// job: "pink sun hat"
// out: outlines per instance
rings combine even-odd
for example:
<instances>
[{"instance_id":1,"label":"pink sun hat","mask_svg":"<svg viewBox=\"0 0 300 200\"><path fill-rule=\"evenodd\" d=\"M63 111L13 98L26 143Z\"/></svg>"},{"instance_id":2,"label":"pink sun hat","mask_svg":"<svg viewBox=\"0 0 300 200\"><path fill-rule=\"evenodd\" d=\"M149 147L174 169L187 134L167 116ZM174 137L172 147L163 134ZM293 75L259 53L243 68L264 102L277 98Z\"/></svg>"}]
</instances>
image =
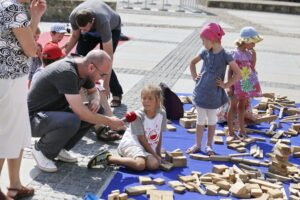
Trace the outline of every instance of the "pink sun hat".
<instances>
[{"instance_id":1,"label":"pink sun hat","mask_svg":"<svg viewBox=\"0 0 300 200\"><path fill-rule=\"evenodd\" d=\"M216 23L210 23L206 25L201 29L200 34L200 36L210 40L216 40L221 41L223 35L225 35L225 33L220 25Z\"/></svg>"}]
</instances>

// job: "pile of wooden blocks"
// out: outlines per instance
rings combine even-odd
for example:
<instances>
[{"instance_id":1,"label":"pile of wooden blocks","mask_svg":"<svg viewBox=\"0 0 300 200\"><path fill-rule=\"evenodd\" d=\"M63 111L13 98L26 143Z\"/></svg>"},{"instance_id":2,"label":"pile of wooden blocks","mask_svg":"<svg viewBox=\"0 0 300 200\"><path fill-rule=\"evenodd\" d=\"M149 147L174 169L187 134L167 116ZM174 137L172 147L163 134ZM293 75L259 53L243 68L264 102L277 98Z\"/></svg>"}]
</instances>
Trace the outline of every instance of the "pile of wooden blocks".
<instances>
[{"instance_id":1,"label":"pile of wooden blocks","mask_svg":"<svg viewBox=\"0 0 300 200\"><path fill-rule=\"evenodd\" d=\"M292 154L294 158L300 158L300 146L292 146Z\"/></svg>"},{"instance_id":2,"label":"pile of wooden blocks","mask_svg":"<svg viewBox=\"0 0 300 200\"><path fill-rule=\"evenodd\" d=\"M165 154L165 160L168 162L162 162L160 166L161 169L165 171L169 171L170 170L174 167L186 167L187 165L187 159L184 155L182 151L179 149L175 149L174 151L170 152L167 151Z\"/></svg>"},{"instance_id":3,"label":"pile of wooden blocks","mask_svg":"<svg viewBox=\"0 0 300 200\"><path fill-rule=\"evenodd\" d=\"M114 190L110 192L112 193L108 195L108 200L128 200L128 194L126 193L122 193L121 195L119 190Z\"/></svg>"},{"instance_id":4,"label":"pile of wooden blocks","mask_svg":"<svg viewBox=\"0 0 300 200\"><path fill-rule=\"evenodd\" d=\"M300 200L300 183L291 183L289 188L290 194L290 198L288 199L293 200Z\"/></svg>"},{"instance_id":5,"label":"pile of wooden blocks","mask_svg":"<svg viewBox=\"0 0 300 200\"><path fill-rule=\"evenodd\" d=\"M272 151L272 153L268 153L267 155L269 156L272 161L270 165L269 164L268 172L265 173L268 177L276 179L283 182L287 181L291 181L300 182L300 171L299 166L290 162L288 162L288 160L292 152L291 147L288 146L279 142L277 142Z\"/></svg>"}]
</instances>

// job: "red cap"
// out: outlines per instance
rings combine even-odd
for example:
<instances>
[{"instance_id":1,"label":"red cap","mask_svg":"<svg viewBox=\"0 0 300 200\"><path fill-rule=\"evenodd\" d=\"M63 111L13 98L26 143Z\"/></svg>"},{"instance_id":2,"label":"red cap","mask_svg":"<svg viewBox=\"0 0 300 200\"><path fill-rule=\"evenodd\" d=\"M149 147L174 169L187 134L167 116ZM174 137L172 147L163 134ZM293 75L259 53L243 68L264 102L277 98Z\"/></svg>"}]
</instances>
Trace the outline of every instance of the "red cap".
<instances>
[{"instance_id":1,"label":"red cap","mask_svg":"<svg viewBox=\"0 0 300 200\"><path fill-rule=\"evenodd\" d=\"M51 60L58 59L62 57L66 56L62 51L60 47L59 47L57 43L49 42L44 46L44 47L42 51L42 58L45 59Z\"/></svg>"}]
</instances>

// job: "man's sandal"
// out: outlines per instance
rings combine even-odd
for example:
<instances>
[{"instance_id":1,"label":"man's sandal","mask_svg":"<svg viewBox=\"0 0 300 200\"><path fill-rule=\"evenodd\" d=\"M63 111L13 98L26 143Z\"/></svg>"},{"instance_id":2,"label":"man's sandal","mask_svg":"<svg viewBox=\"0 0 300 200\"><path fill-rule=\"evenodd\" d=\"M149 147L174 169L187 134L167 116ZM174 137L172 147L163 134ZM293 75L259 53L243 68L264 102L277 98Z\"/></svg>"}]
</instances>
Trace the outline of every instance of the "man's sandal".
<instances>
[{"instance_id":1,"label":"man's sandal","mask_svg":"<svg viewBox=\"0 0 300 200\"><path fill-rule=\"evenodd\" d=\"M25 197L31 196L34 195L34 189L30 187L26 187L22 186L20 189L16 188L7 188L8 192L7 191L7 196L15 200Z\"/></svg>"},{"instance_id":2,"label":"man's sandal","mask_svg":"<svg viewBox=\"0 0 300 200\"><path fill-rule=\"evenodd\" d=\"M193 146L187 149L186 152L188 154L193 153L197 153L201 152L201 147L199 147L195 145L193 145Z\"/></svg>"},{"instance_id":3,"label":"man's sandal","mask_svg":"<svg viewBox=\"0 0 300 200\"><path fill-rule=\"evenodd\" d=\"M122 96L115 96L111 97L113 98L111 101L110 106L113 107L120 107L121 105Z\"/></svg>"},{"instance_id":4,"label":"man's sandal","mask_svg":"<svg viewBox=\"0 0 300 200\"><path fill-rule=\"evenodd\" d=\"M89 169L97 165L107 165L108 163L108 157L111 156L110 152L106 150L102 151L92 157L88 163L87 168L89 168Z\"/></svg>"},{"instance_id":5,"label":"man's sandal","mask_svg":"<svg viewBox=\"0 0 300 200\"><path fill-rule=\"evenodd\" d=\"M103 126L101 127L97 130L95 132L98 140L107 141L112 141L119 140L123 137L116 131L112 130L110 130L110 128L106 126Z\"/></svg>"},{"instance_id":6,"label":"man's sandal","mask_svg":"<svg viewBox=\"0 0 300 200\"><path fill-rule=\"evenodd\" d=\"M208 156L215 155L215 153L211 146L207 146L206 148L206 152Z\"/></svg>"}]
</instances>

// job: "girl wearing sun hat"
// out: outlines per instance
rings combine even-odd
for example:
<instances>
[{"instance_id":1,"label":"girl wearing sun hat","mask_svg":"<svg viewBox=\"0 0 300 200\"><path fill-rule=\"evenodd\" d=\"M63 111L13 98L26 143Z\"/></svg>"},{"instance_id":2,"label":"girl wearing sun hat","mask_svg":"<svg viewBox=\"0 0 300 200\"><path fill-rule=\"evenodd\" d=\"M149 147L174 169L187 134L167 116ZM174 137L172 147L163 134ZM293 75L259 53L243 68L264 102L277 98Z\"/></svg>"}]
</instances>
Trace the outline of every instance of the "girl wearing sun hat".
<instances>
[{"instance_id":1,"label":"girl wearing sun hat","mask_svg":"<svg viewBox=\"0 0 300 200\"><path fill-rule=\"evenodd\" d=\"M234 116L236 112L238 113L239 125L240 128L239 133L240 138L247 138L244 128L245 106L249 100L249 98L261 96L261 90L257 75L255 68L256 62L256 53L254 49L255 44L263 40L263 39L253 27L244 27L240 32L240 36L235 42L237 47L232 53L234 59L238 65L241 71L242 76L229 90L229 94L231 97L231 101L230 108L228 114L228 121L229 131L230 135L234 136L233 124ZM229 69L228 77L231 77L233 73Z\"/></svg>"}]
</instances>

